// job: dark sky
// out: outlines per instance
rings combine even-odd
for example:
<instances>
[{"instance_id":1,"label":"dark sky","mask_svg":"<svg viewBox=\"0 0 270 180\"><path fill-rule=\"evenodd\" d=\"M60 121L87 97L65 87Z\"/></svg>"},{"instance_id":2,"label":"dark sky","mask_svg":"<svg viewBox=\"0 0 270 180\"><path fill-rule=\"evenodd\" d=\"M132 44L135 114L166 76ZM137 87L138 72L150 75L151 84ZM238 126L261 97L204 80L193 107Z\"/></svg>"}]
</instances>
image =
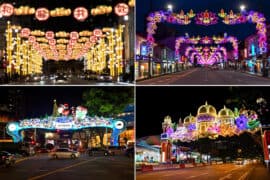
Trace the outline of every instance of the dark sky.
<instances>
[{"instance_id":1,"label":"dark sky","mask_svg":"<svg viewBox=\"0 0 270 180\"><path fill-rule=\"evenodd\" d=\"M157 135L162 133L161 125L163 121L165 116L170 115L172 118L173 122L178 122L180 117L183 119L191 113L195 116L197 115L197 111L200 106L205 104L205 100L216 108L217 112L225 105L229 108L234 109L231 105L226 104L226 99L240 96L244 99L249 99L256 104L256 100L258 97L262 97L266 99L269 107L270 97L270 87L201 87L170 87L163 86L159 87L136 87L136 135L138 138L150 135Z\"/></svg>"},{"instance_id":2,"label":"dark sky","mask_svg":"<svg viewBox=\"0 0 270 180\"><path fill-rule=\"evenodd\" d=\"M7 19L19 21L21 25L38 29L45 31L51 30L54 31L67 31L67 32L71 31L92 30L96 28L111 27L117 23L118 19L114 12L108 15L92 16L89 10L99 5L112 5L113 7L119 2L128 2L128 0L100 0L96 1L92 0L41 0L43 1L35 0L36 1L30 0L18 0L14 1L8 0L4 2L15 2L14 7L18 7L22 5L25 6L27 5L31 7L36 7L36 9L39 7L45 7L50 10L60 7L69 8L73 11L76 7L80 7L80 6L84 7L88 9L89 17L83 22L78 21L74 18L72 14L66 17L51 17L46 21L42 21L34 20L35 16L34 15L28 16L13 16ZM33 21L28 22L30 18Z\"/></svg>"},{"instance_id":3,"label":"dark sky","mask_svg":"<svg viewBox=\"0 0 270 180\"><path fill-rule=\"evenodd\" d=\"M52 112L53 104L53 100L56 99L58 104L67 103L71 106L75 106L83 104L82 103L82 94L84 90L87 90L87 88L77 87L1 87L0 90L1 97L0 104L4 103L7 101L8 95L8 91L11 91L11 89L18 89L20 90L23 97L23 100L22 105L24 106L25 112L26 117L38 117L43 116L46 114L50 115Z\"/></svg>"},{"instance_id":4,"label":"dark sky","mask_svg":"<svg viewBox=\"0 0 270 180\"><path fill-rule=\"evenodd\" d=\"M136 17L136 24L137 32L144 33L146 32L146 18L150 12L165 9L169 3L173 5L174 12L178 12L182 9L186 12L193 8L195 13L201 12L207 10L218 13L223 8L227 12L232 9L235 13L240 11L239 8L241 4L246 4L246 11L254 10L263 13L268 21L269 23L270 17L270 10L269 12L270 5L270 1L264 0L137 0ZM229 26L222 23L218 23L217 25L207 26L200 26L193 23L187 26L179 25L171 25L167 24L167 26L177 30L177 36L183 36L187 31L191 35L206 35L210 36L215 35L226 32L230 35L238 37L238 39L243 40L247 36L255 32L256 32L254 24L249 24L233 25Z\"/></svg>"},{"instance_id":5,"label":"dark sky","mask_svg":"<svg viewBox=\"0 0 270 180\"><path fill-rule=\"evenodd\" d=\"M0 104L7 104L9 96L8 95L11 90L15 90L19 89L23 97L23 102L21 103L25 110L25 118L36 117L41 117L47 114L51 116L53 108L53 100L56 99L58 104L62 104L66 103L70 106L75 106L83 105L83 101L82 96L83 92L88 91L93 87L85 87L75 86L72 87L60 86L55 87L0 87ZM103 89L118 88L128 88L126 87L99 87Z\"/></svg>"}]
</instances>

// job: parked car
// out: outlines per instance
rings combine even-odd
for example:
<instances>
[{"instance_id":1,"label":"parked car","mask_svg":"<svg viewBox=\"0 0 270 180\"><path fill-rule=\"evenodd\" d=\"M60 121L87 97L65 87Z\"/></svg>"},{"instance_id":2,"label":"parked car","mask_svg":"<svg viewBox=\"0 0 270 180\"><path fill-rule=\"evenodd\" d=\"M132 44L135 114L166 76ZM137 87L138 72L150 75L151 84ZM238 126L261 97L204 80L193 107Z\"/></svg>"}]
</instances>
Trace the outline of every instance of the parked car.
<instances>
[{"instance_id":1,"label":"parked car","mask_svg":"<svg viewBox=\"0 0 270 180\"><path fill-rule=\"evenodd\" d=\"M67 148L60 148L58 149L57 149L49 154L49 156L55 159L62 158L72 158L72 159L80 157L80 153L76 151L73 151Z\"/></svg>"},{"instance_id":2,"label":"parked car","mask_svg":"<svg viewBox=\"0 0 270 180\"><path fill-rule=\"evenodd\" d=\"M101 156L99 155L104 156L109 156L109 155L113 156L114 154L113 152L104 148L92 148L88 150L88 155L91 156Z\"/></svg>"},{"instance_id":3,"label":"parked car","mask_svg":"<svg viewBox=\"0 0 270 180\"><path fill-rule=\"evenodd\" d=\"M41 148L36 151L39 153L49 153L50 151L46 148Z\"/></svg>"},{"instance_id":4,"label":"parked car","mask_svg":"<svg viewBox=\"0 0 270 180\"><path fill-rule=\"evenodd\" d=\"M112 152L112 154L117 155L124 155L125 151L125 147L123 146L110 146L109 145L108 150Z\"/></svg>"},{"instance_id":5,"label":"parked car","mask_svg":"<svg viewBox=\"0 0 270 180\"><path fill-rule=\"evenodd\" d=\"M14 155L6 151L0 151L0 165L4 165L5 167L9 167L15 164L16 159L15 159Z\"/></svg>"},{"instance_id":6,"label":"parked car","mask_svg":"<svg viewBox=\"0 0 270 180\"><path fill-rule=\"evenodd\" d=\"M98 75L97 78L98 81L111 82L112 82L112 76L110 76L110 74L103 73L103 74Z\"/></svg>"},{"instance_id":7,"label":"parked car","mask_svg":"<svg viewBox=\"0 0 270 180\"><path fill-rule=\"evenodd\" d=\"M243 165L244 163L244 159L242 158L237 158L234 162L234 164L239 165Z\"/></svg>"}]
</instances>

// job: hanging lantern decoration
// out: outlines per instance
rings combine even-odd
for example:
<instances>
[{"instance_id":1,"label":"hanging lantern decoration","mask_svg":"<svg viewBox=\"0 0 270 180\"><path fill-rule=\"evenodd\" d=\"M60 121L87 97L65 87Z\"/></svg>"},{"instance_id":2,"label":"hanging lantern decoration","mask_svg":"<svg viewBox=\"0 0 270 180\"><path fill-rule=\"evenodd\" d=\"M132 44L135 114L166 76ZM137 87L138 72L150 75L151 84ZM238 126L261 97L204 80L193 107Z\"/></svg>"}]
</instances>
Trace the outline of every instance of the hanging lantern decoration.
<instances>
[{"instance_id":1,"label":"hanging lantern decoration","mask_svg":"<svg viewBox=\"0 0 270 180\"><path fill-rule=\"evenodd\" d=\"M94 36L99 37L103 36L101 35L103 34L101 29L95 29L93 32Z\"/></svg>"},{"instance_id":2,"label":"hanging lantern decoration","mask_svg":"<svg viewBox=\"0 0 270 180\"><path fill-rule=\"evenodd\" d=\"M24 36L24 38L28 38L31 33L30 29L28 28L23 28L22 30L21 28L21 32L20 36L23 38Z\"/></svg>"},{"instance_id":3,"label":"hanging lantern decoration","mask_svg":"<svg viewBox=\"0 0 270 180\"><path fill-rule=\"evenodd\" d=\"M77 42L76 39L70 39L69 42L70 45L73 45Z\"/></svg>"},{"instance_id":4,"label":"hanging lantern decoration","mask_svg":"<svg viewBox=\"0 0 270 180\"><path fill-rule=\"evenodd\" d=\"M207 10L198 14L197 15L195 19L196 20L196 24L208 26L209 25L217 24L218 20L218 19L215 13L209 12Z\"/></svg>"},{"instance_id":5,"label":"hanging lantern decoration","mask_svg":"<svg viewBox=\"0 0 270 180\"><path fill-rule=\"evenodd\" d=\"M86 8L82 7L79 7L75 9L73 13L74 18L78 20L79 21L83 21L88 18L88 10Z\"/></svg>"},{"instance_id":6,"label":"hanging lantern decoration","mask_svg":"<svg viewBox=\"0 0 270 180\"><path fill-rule=\"evenodd\" d=\"M34 36L29 36L29 42L32 43L36 42L36 37Z\"/></svg>"},{"instance_id":7,"label":"hanging lantern decoration","mask_svg":"<svg viewBox=\"0 0 270 180\"><path fill-rule=\"evenodd\" d=\"M50 14L48 9L44 8L38 8L36 11L35 15L36 19L38 19L40 21L45 21L49 18Z\"/></svg>"},{"instance_id":8,"label":"hanging lantern decoration","mask_svg":"<svg viewBox=\"0 0 270 180\"><path fill-rule=\"evenodd\" d=\"M96 43L97 39L97 37L95 36L90 36L90 42L92 43Z\"/></svg>"},{"instance_id":9,"label":"hanging lantern decoration","mask_svg":"<svg viewBox=\"0 0 270 180\"><path fill-rule=\"evenodd\" d=\"M75 31L74 31L70 33L70 39L72 39L77 40L79 37L79 33Z\"/></svg>"},{"instance_id":10,"label":"hanging lantern decoration","mask_svg":"<svg viewBox=\"0 0 270 180\"><path fill-rule=\"evenodd\" d=\"M0 14L3 16L8 17L12 15L14 11L14 8L12 4L7 3L3 3L0 7Z\"/></svg>"},{"instance_id":11,"label":"hanging lantern decoration","mask_svg":"<svg viewBox=\"0 0 270 180\"><path fill-rule=\"evenodd\" d=\"M56 45L56 40L54 39L50 39L48 43L50 44L48 45Z\"/></svg>"},{"instance_id":12,"label":"hanging lantern decoration","mask_svg":"<svg viewBox=\"0 0 270 180\"><path fill-rule=\"evenodd\" d=\"M114 9L116 15L117 14L119 16L124 16L128 14L129 12L129 8L127 4L123 3L120 3L116 5Z\"/></svg>"},{"instance_id":13,"label":"hanging lantern decoration","mask_svg":"<svg viewBox=\"0 0 270 180\"><path fill-rule=\"evenodd\" d=\"M45 37L49 40L54 38L54 32L52 31L47 31L45 35Z\"/></svg>"}]
</instances>

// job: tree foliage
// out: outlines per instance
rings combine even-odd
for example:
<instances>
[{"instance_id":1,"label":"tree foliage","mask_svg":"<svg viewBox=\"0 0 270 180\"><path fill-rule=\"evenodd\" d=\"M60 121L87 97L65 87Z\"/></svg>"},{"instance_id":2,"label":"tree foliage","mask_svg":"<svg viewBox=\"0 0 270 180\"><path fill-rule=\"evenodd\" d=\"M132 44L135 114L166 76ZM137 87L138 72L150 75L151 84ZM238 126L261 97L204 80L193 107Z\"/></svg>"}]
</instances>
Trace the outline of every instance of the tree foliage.
<instances>
[{"instance_id":1,"label":"tree foliage","mask_svg":"<svg viewBox=\"0 0 270 180\"><path fill-rule=\"evenodd\" d=\"M83 95L84 104L88 109L88 113L91 117L96 115L98 116L111 117L123 112L124 108L129 104L133 104L134 102L134 88L132 87L109 87L105 88L92 88L89 90L84 92Z\"/></svg>"}]
</instances>

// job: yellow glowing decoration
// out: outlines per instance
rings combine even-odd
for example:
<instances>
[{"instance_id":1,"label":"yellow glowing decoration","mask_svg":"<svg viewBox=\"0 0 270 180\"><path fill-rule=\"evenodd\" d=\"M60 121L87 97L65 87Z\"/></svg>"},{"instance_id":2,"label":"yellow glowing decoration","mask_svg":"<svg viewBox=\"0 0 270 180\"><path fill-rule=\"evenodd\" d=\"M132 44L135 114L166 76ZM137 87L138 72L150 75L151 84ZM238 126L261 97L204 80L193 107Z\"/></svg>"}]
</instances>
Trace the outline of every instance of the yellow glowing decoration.
<instances>
[{"instance_id":1,"label":"yellow glowing decoration","mask_svg":"<svg viewBox=\"0 0 270 180\"><path fill-rule=\"evenodd\" d=\"M71 9L66 9L63 7L59 8L57 8L53 10L50 11L50 16L54 17L69 16L70 16L72 12L71 13Z\"/></svg>"},{"instance_id":2,"label":"yellow glowing decoration","mask_svg":"<svg viewBox=\"0 0 270 180\"><path fill-rule=\"evenodd\" d=\"M14 15L19 15L17 16L22 15L31 15L35 14L35 8L34 8L27 6L20 6L19 8L15 8L14 11Z\"/></svg>"},{"instance_id":3,"label":"yellow glowing decoration","mask_svg":"<svg viewBox=\"0 0 270 180\"><path fill-rule=\"evenodd\" d=\"M112 7L110 6L100 5L102 6L98 6L95 8L91 9L91 15L95 16L98 15L108 14L112 12Z\"/></svg>"}]
</instances>

